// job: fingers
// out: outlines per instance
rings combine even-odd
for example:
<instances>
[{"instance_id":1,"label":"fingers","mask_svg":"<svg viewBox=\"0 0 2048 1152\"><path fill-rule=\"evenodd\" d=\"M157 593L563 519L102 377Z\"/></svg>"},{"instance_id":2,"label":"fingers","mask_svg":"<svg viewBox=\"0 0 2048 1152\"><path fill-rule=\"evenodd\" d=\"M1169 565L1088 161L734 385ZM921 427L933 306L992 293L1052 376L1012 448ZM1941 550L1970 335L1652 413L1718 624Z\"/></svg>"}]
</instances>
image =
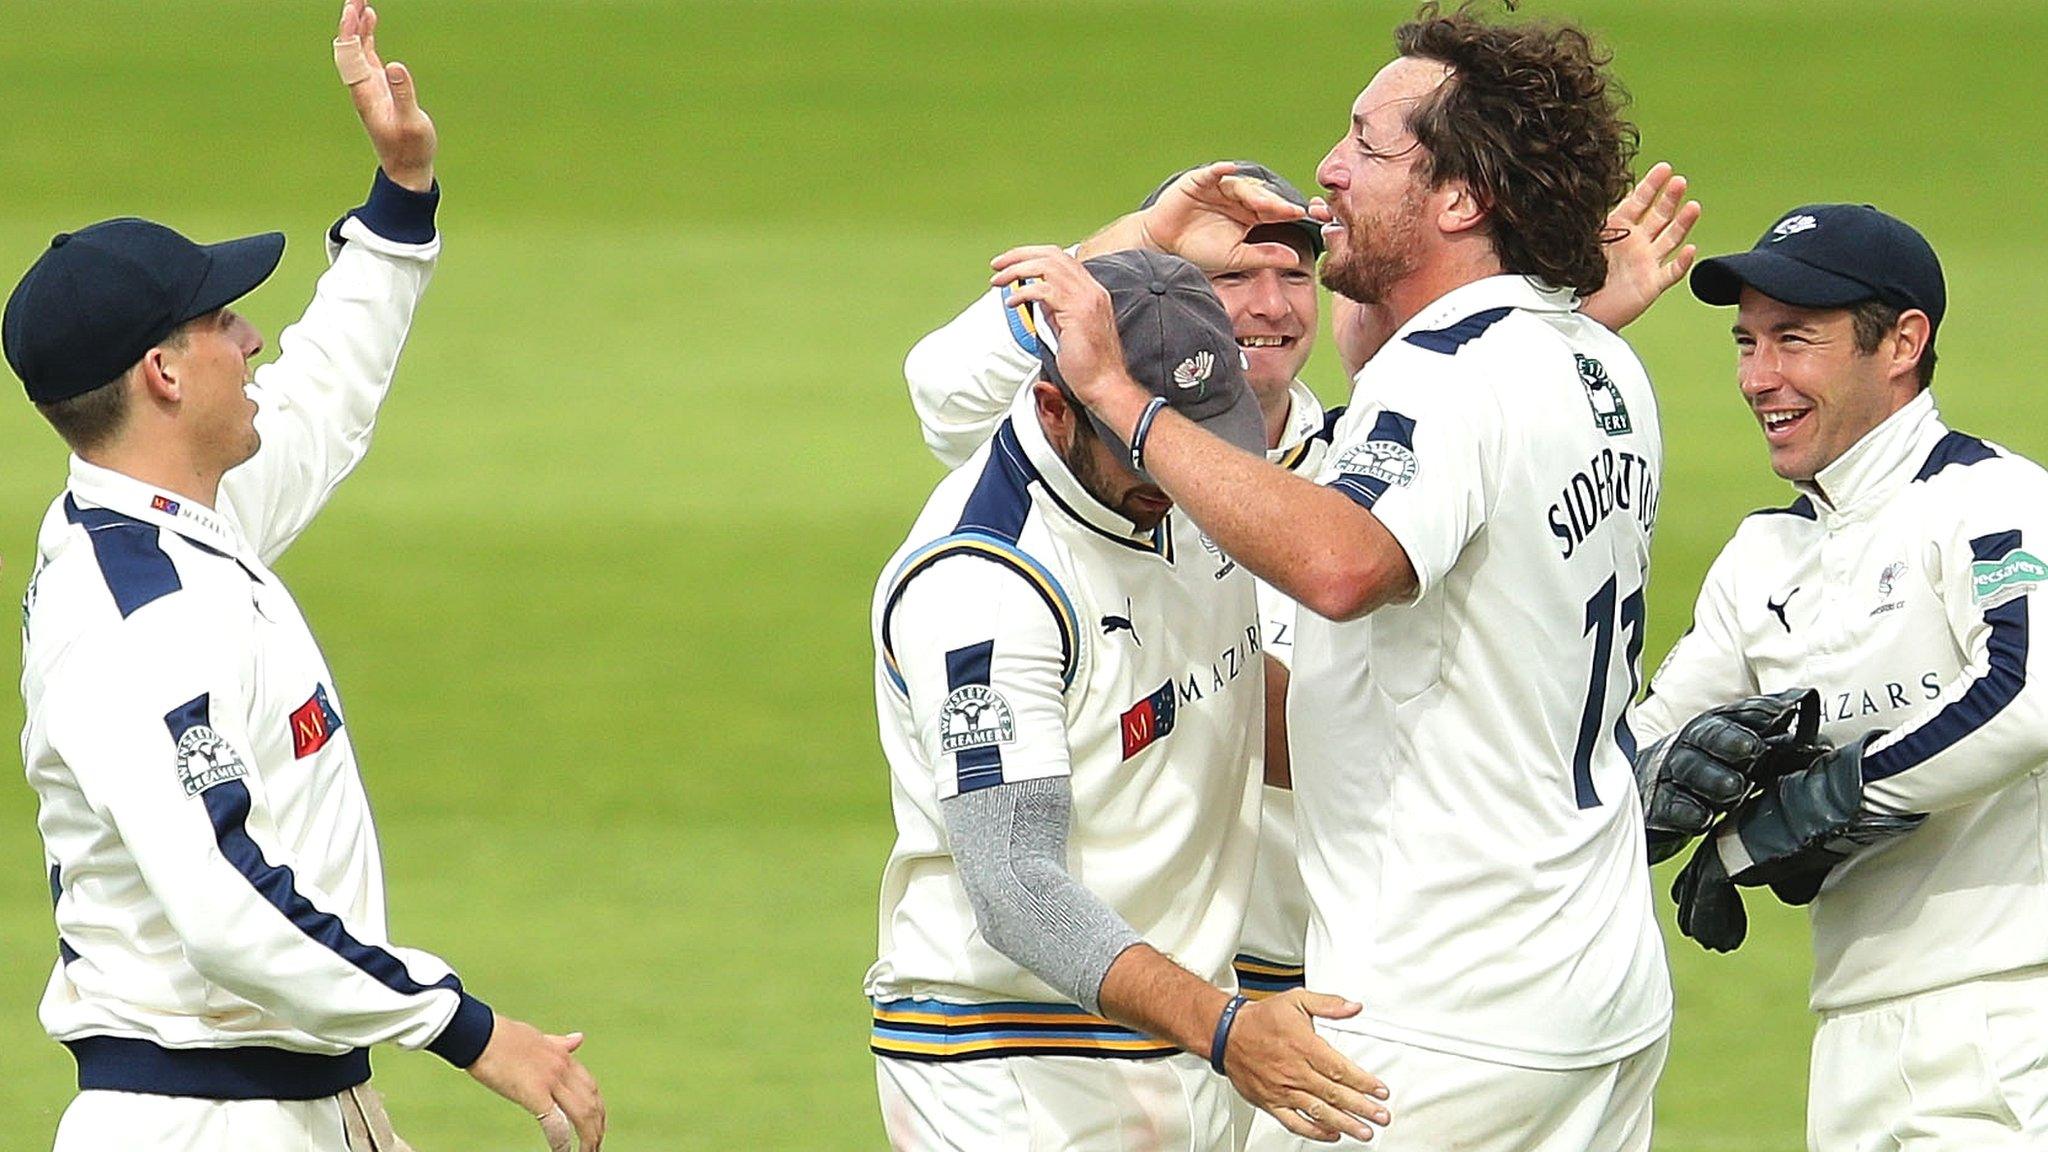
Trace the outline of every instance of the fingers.
<instances>
[{"instance_id":1,"label":"fingers","mask_svg":"<svg viewBox=\"0 0 2048 1152\"><path fill-rule=\"evenodd\" d=\"M1341 1134L1311 1120L1303 1110L1286 1104L1279 1104L1264 1109L1291 1133L1308 1140L1324 1143L1334 1143L1341 1139Z\"/></svg>"},{"instance_id":2,"label":"fingers","mask_svg":"<svg viewBox=\"0 0 2048 1152\"><path fill-rule=\"evenodd\" d=\"M333 48L337 69L344 83L352 89L376 75L364 50L363 33L366 22L364 0L346 0L339 22Z\"/></svg>"},{"instance_id":3,"label":"fingers","mask_svg":"<svg viewBox=\"0 0 2048 1152\"><path fill-rule=\"evenodd\" d=\"M576 1130L560 1106L555 1106L537 1117L543 1133L551 1152L574 1152L574 1143L577 1135Z\"/></svg>"},{"instance_id":4,"label":"fingers","mask_svg":"<svg viewBox=\"0 0 2048 1152\"><path fill-rule=\"evenodd\" d=\"M1356 1015L1362 1011L1362 1005L1336 996L1305 990L1295 994L1295 1001L1311 1016L1329 1019L1345 1019Z\"/></svg>"},{"instance_id":5,"label":"fingers","mask_svg":"<svg viewBox=\"0 0 2048 1152\"><path fill-rule=\"evenodd\" d=\"M1289 269L1299 266L1302 256L1293 246L1280 242L1244 243L1232 251L1232 258L1225 271L1242 271L1268 268ZM1299 209L1294 209L1292 219L1299 219Z\"/></svg>"},{"instance_id":6,"label":"fingers","mask_svg":"<svg viewBox=\"0 0 2048 1152\"><path fill-rule=\"evenodd\" d=\"M1673 168L1669 163L1659 162L1650 169L1617 207L1613 214L1623 226L1630 226L1644 218L1672 176Z\"/></svg>"},{"instance_id":7,"label":"fingers","mask_svg":"<svg viewBox=\"0 0 2048 1152\"><path fill-rule=\"evenodd\" d=\"M1027 261L1045 262L1066 254L1063 249L1053 245L1027 245L1010 249L993 258L990 266L999 274L990 281L992 285L1011 283L1023 277L1007 274L1018 265Z\"/></svg>"},{"instance_id":8,"label":"fingers","mask_svg":"<svg viewBox=\"0 0 2048 1152\"><path fill-rule=\"evenodd\" d=\"M1254 217L1261 223L1282 223L1301 218L1301 208L1280 195L1262 180L1249 176L1228 175L1217 184L1217 192L1240 207L1244 214Z\"/></svg>"}]
</instances>

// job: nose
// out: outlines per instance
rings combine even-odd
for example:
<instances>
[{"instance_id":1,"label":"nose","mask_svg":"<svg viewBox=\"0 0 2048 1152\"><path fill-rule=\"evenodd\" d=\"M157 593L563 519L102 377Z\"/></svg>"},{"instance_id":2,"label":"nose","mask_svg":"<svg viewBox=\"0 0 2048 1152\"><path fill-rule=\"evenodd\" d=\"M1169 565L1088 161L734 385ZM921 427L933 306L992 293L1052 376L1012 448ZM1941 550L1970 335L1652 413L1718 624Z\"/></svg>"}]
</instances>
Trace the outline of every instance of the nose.
<instances>
[{"instance_id":1,"label":"nose","mask_svg":"<svg viewBox=\"0 0 2048 1152\"><path fill-rule=\"evenodd\" d=\"M1316 178L1319 185L1333 194L1348 187L1348 174L1344 171L1338 156L1339 149L1344 145L1341 140L1331 148L1320 162L1316 172Z\"/></svg>"},{"instance_id":2,"label":"nose","mask_svg":"<svg viewBox=\"0 0 2048 1152\"><path fill-rule=\"evenodd\" d=\"M1285 315L1288 310L1286 299L1280 289L1279 276L1267 271L1254 277L1246 303L1247 312L1254 317L1269 318Z\"/></svg>"},{"instance_id":3,"label":"nose","mask_svg":"<svg viewBox=\"0 0 2048 1152\"><path fill-rule=\"evenodd\" d=\"M1744 397L1754 403L1760 400L1776 389L1782 382L1776 353L1763 343L1759 343L1745 356L1741 357L1738 363L1738 386Z\"/></svg>"}]
</instances>

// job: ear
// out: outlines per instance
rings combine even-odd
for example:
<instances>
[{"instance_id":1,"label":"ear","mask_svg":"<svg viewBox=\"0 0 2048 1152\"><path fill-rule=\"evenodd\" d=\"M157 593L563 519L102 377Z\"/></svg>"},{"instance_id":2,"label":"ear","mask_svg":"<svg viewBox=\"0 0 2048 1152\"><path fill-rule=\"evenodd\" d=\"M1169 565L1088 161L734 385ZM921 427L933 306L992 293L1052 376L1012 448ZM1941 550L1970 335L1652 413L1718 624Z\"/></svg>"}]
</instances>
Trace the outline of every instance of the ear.
<instances>
[{"instance_id":1,"label":"ear","mask_svg":"<svg viewBox=\"0 0 2048 1152\"><path fill-rule=\"evenodd\" d=\"M1431 193L1438 205L1436 216L1438 229L1446 235L1455 235L1470 231L1484 225L1489 215L1489 210L1463 181L1452 181Z\"/></svg>"},{"instance_id":2,"label":"ear","mask_svg":"<svg viewBox=\"0 0 2048 1152\"><path fill-rule=\"evenodd\" d=\"M1904 377L1918 391L1917 368L1931 340L1932 324L1926 313L1917 309L1908 309L1901 313L1898 323L1890 339L1890 361L1888 375L1895 380Z\"/></svg>"},{"instance_id":3,"label":"ear","mask_svg":"<svg viewBox=\"0 0 2048 1152\"><path fill-rule=\"evenodd\" d=\"M181 368L174 357L164 346L156 346L147 351L134 370L144 395L161 402L175 404L182 399Z\"/></svg>"},{"instance_id":4,"label":"ear","mask_svg":"<svg viewBox=\"0 0 2048 1152\"><path fill-rule=\"evenodd\" d=\"M1051 443L1064 449L1071 441L1077 414L1056 385L1041 376L1031 385L1035 411Z\"/></svg>"}]
</instances>

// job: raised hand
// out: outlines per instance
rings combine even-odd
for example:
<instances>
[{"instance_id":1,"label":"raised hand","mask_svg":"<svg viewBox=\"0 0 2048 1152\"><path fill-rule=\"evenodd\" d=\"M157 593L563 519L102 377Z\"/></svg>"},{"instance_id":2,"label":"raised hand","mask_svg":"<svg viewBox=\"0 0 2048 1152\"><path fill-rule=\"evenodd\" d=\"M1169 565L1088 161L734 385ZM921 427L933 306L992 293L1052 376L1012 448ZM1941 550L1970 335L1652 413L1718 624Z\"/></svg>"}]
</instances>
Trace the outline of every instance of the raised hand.
<instances>
[{"instance_id":1,"label":"raised hand","mask_svg":"<svg viewBox=\"0 0 2048 1152\"><path fill-rule=\"evenodd\" d=\"M546 1034L523 1022L498 1014L489 1044L468 1070L472 1077L493 1091L524 1107L539 1123L552 1152L572 1152L572 1140L582 1152L599 1152L606 1126L605 1108L594 1077L573 1055L585 1040L581 1032L560 1036Z\"/></svg>"},{"instance_id":2,"label":"raised hand","mask_svg":"<svg viewBox=\"0 0 2048 1152\"><path fill-rule=\"evenodd\" d=\"M438 141L433 122L419 105L414 81L408 69L399 62L385 63L378 54L375 39L379 15L365 0L345 0L333 49L337 70L346 85L387 177L401 186L421 193L432 188Z\"/></svg>"},{"instance_id":3,"label":"raised hand","mask_svg":"<svg viewBox=\"0 0 2048 1152\"><path fill-rule=\"evenodd\" d=\"M1016 247L993 260L992 286L1013 286L1007 302L1014 306L1033 304L1052 330L1041 334L1055 358L1062 378L1084 404L1094 407L1104 398L1102 384L1127 379L1122 348L1109 293L1079 260L1054 245Z\"/></svg>"},{"instance_id":4,"label":"raised hand","mask_svg":"<svg viewBox=\"0 0 2048 1152\"><path fill-rule=\"evenodd\" d=\"M1303 211L1257 179L1238 175L1234 162L1219 162L1185 172L1148 207L1121 218L1080 246L1082 259L1122 249L1141 248L1178 255L1210 273L1271 267L1292 268L1301 260L1297 249L1282 242L1248 243L1246 234L1256 226L1301 220ZM1310 215L1328 221L1327 207L1314 200Z\"/></svg>"},{"instance_id":5,"label":"raised hand","mask_svg":"<svg viewBox=\"0 0 2048 1152\"><path fill-rule=\"evenodd\" d=\"M1685 278L1697 256L1697 246L1685 242L1702 211L1700 203L1684 199L1689 182L1662 161L1652 168L1607 218L1606 232L1615 239L1607 247L1609 270L1605 285L1583 303L1580 311L1616 331L1639 318L1662 294Z\"/></svg>"}]
</instances>

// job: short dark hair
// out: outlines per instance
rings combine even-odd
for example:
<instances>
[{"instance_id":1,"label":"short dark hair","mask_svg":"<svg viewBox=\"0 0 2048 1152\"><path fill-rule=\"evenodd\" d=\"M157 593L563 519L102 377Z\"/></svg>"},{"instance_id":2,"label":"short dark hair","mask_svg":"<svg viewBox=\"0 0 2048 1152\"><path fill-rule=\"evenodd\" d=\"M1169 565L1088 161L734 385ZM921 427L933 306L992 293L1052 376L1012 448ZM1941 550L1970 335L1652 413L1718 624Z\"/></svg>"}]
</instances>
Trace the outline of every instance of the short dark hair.
<instances>
[{"instance_id":1,"label":"short dark hair","mask_svg":"<svg viewBox=\"0 0 2048 1152\"><path fill-rule=\"evenodd\" d=\"M1410 112L1407 125L1427 152L1421 172L1431 187L1462 180L1487 210L1493 249L1506 270L1591 295L1607 277L1606 216L1630 189L1640 132L1621 114L1630 100L1624 88L1604 70L1613 58L1577 26L1547 22L1494 23L1477 14L1483 4L1470 0L1448 14L1433 0L1395 32L1397 48L1403 56L1439 61L1451 70L1443 85Z\"/></svg>"},{"instance_id":2,"label":"short dark hair","mask_svg":"<svg viewBox=\"0 0 2048 1152\"><path fill-rule=\"evenodd\" d=\"M1874 354L1885 337L1896 329L1903 310L1880 299L1870 298L1850 306L1849 312L1852 323L1854 347L1858 354L1866 356ZM1916 369L1920 390L1930 388L1936 365L1936 353L1931 335L1922 352Z\"/></svg>"},{"instance_id":3,"label":"short dark hair","mask_svg":"<svg viewBox=\"0 0 2048 1152\"><path fill-rule=\"evenodd\" d=\"M104 385L64 400L34 405L74 452L86 453L103 446L120 432L126 422L130 408L128 380L133 371L132 367ZM218 323L221 310L217 309L188 321L171 332L157 346L185 347L191 330L198 325Z\"/></svg>"},{"instance_id":4,"label":"short dark hair","mask_svg":"<svg viewBox=\"0 0 2048 1152\"><path fill-rule=\"evenodd\" d=\"M84 454L101 447L115 436L126 422L129 406L127 382L130 374L125 371L119 378L62 401L35 404L37 409L71 449Z\"/></svg>"}]
</instances>

